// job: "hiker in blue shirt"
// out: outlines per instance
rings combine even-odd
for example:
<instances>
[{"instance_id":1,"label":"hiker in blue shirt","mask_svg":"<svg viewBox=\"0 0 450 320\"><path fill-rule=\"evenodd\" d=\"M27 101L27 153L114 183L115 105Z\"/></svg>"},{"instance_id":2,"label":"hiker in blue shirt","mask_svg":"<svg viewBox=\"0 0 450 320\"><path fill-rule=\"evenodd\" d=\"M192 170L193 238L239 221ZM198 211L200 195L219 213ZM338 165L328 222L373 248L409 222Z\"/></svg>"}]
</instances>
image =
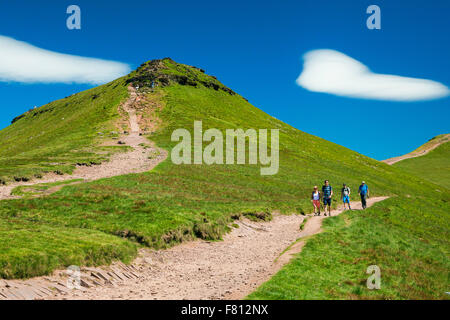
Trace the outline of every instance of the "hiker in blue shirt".
<instances>
[{"instance_id":1,"label":"hiker in blue shirt","mask_svg":"<svg viewBox=\"0 0 450 320\"><path fill-rule=\"evenodd\" d=\"M367 205L367 198L369 198L369 191L368 187L365 183L365 181L362 181L362 183L359 187L359 193L361 197L362 208L365 209L366 209Z\"/></svg>"},{"instance_id":2,"label":"hiker in blue shirt","mask_svg":"<svg viewBox=\"0 0 450 320\"><path fill-rule=\"evenodd\" d=\"M325 180L324 184L325 184L322 188L322 192L324 207L324 214L326 217L326 209L328 205L328 212L330 217L331 215L331 202L333 194L333 191L331 185L330 185L328 180Z\"/></svg>"}]
</instances>

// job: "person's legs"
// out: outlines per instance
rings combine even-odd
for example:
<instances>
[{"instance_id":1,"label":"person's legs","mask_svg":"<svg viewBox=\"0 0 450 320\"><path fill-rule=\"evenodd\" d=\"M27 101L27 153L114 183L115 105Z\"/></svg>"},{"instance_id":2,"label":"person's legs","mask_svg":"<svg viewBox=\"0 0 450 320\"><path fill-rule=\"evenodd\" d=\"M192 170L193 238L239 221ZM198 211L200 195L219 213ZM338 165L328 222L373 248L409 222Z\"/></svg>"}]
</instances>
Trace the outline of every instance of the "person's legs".
<instances>
[{"instance_id":1,"label":"person's legs","mask_svg":"<svg viewBox=\"0 0 450 320\"><path fill-rule=\"evenodd\" d=\"M349 197L347 196L343 196L344 211L346 208L346 203L348 207L349 210L350 208L350 204Z\"/></svg>"},{"instance_id":2,"label":"person's legs","mask_svg":"<svg viewBox=\"0 0 450 320\"><path fill-rule=\"evenodd\" d=\"M313 200L314 211L314 215L317 215L319 211L320 214L320 210L319 208L320 204L317 200Z\"/></svg>"},{"instance_id":3,"label":"person's legs","mask_svg":"<svg viewBox=\"0 0 450 320\"><path fill-rule=\"evenodd\" d=\"M365 209L366 209L366 195L361 194L361 198L362 208Z\"/></svg>"}]
</instances>

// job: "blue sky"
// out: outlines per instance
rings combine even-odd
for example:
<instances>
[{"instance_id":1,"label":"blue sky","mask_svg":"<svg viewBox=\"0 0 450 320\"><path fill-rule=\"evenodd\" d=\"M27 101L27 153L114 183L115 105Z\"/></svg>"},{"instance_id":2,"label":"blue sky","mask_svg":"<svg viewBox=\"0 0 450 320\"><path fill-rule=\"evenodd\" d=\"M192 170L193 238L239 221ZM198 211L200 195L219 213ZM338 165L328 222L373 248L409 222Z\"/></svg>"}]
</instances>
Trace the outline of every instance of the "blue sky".
<instances>
[{"instance_id":1,"label":"blue sky","mask_svg":"<svg viewBox=\"0 0 450 320\"><path fill-rule=\"evenodd\" d=\"M201 67L269 114L299 129L337 143L377 159L383 159L409 152L435 135L449 132L450 98L413 102L396 102L344 97L308 91L295 83L302 70L302 55L310 50L331 49L344 53L369 67L373 72L428 79L450 86L450 18L450 1L375 0L309 1L304 0L290 1L167 1L139 0L131 1L24 1L18 0L13 2L0 2L0 35L14 38L44 49L70 54L118 61L130 64L133 68L150 59L170 57L179 62ZM11 119L34 106L38 106L88 88L93 85L61 84L25 84L13 82L0 82L0 129L8 125ZM73 3L80 6L82 14L82 30L67 30L66 25L66 8ZM381 9L381 30L368 30L366 26L366 7L376 3Z\"/></svg>"}]
</instances>

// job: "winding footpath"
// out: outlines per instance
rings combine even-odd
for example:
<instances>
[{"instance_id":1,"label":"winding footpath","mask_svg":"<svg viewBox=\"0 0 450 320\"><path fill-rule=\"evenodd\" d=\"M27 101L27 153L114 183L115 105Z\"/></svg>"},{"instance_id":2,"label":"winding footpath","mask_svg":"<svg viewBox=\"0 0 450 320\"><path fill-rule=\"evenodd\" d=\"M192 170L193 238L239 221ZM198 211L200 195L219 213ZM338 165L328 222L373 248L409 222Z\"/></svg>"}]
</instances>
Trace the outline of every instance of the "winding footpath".
<instances>
[{"instance_id":1,"label":"winding footpath","mask_svg":"<svg viewBox=\"0 0 450 320\"><path fill-rule=\"evenodd\" d=\"M429 142L418 149L407 154L400 156L387 159L381 161L391 165L392 165L400 161L412 158L423 156L427 154L441 145L446 142L450 141L450 134L446 134L444 135L443 135L437 139L430 141Z\"/></svg>"},{"instance_id":2,"label":"winding footpath","mask_svg":"<svg viewBox=\"0 0 450 320\"><path fill-rule=\"evenodd\" d=\"M68 285L68 274L66 270L55 271L51 276L34 278L26 280L0 280L0 299L169 299L242 299L271 277L296 254L301 251L308 237L321 232L322 220L329 217L274 214L274 219L269 222L252 222L246 219L235 222L240 226L224 236L224 240L212 242L200 240L184 243L166 250L141 249L137 258L129 266L117 261L109 266L91 268L81 267L81 286L77 289L71 289ZM383 200L388 197L377 197L368 199L368 206ZM352 209L361 210L360 203L352 202ZM303 231L299 231L304 218L308 218ZM332 211L333 216L342 213L342 208Z\"/></svg>"},{"instance_id":3,"label":"winding footpath","mask_svg":"<svg viewBox=\"0 0 450 320\"><path fill-rule=\"evenodd\" d=\"M87 166L77 166L72 175L57 175L53 173L45 175L42 179L27 181L29 182L21 182L11 183L5 186L0 186L0 200L6 199L19 198L11 195L12 190L18 186L31 186L36 184L49 183L79 179L83 180L75 183L85 182L127 174L145 172L150 170L167 158L167 150L156 148L152 142L140 134L140 130L136 114L136 110L133 106L136 101L137 94L133 87L128 88L130 96L121 106L128 114L129 118L130 133L121 137L120 141L133 149L123 153L118 153L111 156L110 160L99 165ZM53 188L52 191L58 190L58 188Z\"/></svg>"},{"instance_id":4,"label":"winding footpath","mask_svg":"<svg viewBox=\"0 0 450 320\"><path fill-rule=\"evenodd\" d=\"M72 288L68 270L56 270L52 275L23 280L0 280L0 299L178 299L242 299L271 277L296 254L302 250L306 238L322 231L321 227L324 216L281 215L275 213L272 222L253 222L245 219L235 222L239 226L224 236L224 240L214 242L199 240L184 243L166 250L141 249L137 258L129 266L117 261L109 266L92 268L88 267L81 267L79 287ZM133 149L124 153L113 155L109 161L92 167L77 167L72 175L49 175L37 181L16 183L0 187L0 199L14 198L10 192L18 186L78 179L84 182L120 175L143 172L150 170L167 157L167 151L155 147L151 142L141 135L134 105L138 94L130 87L130 97L122 106L129 116L130 128L131 132L120 139ZM367 200L369 206L387 197L379 197ZM357 210L362 208L359 203L352 203L352 207ZM332 215L341 214L342 208L332 211ZM300 226L306 217L308 219L302 232Z\"/></svg>"}]
</instances>

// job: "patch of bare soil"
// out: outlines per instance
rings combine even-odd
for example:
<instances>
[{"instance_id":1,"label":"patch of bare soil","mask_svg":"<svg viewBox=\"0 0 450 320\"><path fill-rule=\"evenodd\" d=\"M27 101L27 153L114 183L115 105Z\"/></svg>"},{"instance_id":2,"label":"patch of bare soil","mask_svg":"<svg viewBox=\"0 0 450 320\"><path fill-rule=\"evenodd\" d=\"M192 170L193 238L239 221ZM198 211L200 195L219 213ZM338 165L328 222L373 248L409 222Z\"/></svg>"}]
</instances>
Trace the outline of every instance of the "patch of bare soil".
<instances>
[{"instance_id":1,"label":"patch of bare soil","mask_svg":"<svg viewBox=\"0 0 450 320\"><path fill-rule=\"evenodd\" d=\"M305 216L276 214L271 222L253 222L248 220L236 221L240 228L235 228L225 236L223 241L212 242L200 240L184 243L166 250L156 250L142 249L137 259L128 266L118 261L110 266L94 268L81 268L81 289L68 289L68 275L66 271L57 271L52 276L29 279L0 282L0 299L152 299L242 299L271 277L296 254L300 252L305 242L305 238L321 232L322 220L327 217L307 215L308 220L302 232L299 228ZM368 198L368 206L385 199L387 197ZM359 203L352 203L352 209L362 209ZM332 211L332 215L338 215L342 209Z\"/></svg>"}]
</instances>

